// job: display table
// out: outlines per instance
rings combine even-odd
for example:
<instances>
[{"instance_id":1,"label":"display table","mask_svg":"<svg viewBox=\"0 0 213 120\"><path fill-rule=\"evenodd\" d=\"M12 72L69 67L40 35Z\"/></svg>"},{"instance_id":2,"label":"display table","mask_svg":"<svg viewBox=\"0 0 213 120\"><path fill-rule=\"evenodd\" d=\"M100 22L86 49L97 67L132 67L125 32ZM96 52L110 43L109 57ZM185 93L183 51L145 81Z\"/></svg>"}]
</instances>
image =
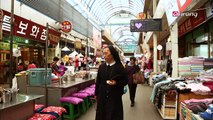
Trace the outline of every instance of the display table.
<instances>
[{"instance_id":1,"label":"display table","mask_svg":"<svg viewBox=\"0 0 213 120\"><path fill-rule=\"evenodd\" d=\"M27 90L28 94L41 94L47 96L39 100L36 100L36 103L45 104L49 106L52 105L56 106L60 106L60 103L59 98L62 97L71 95L73 93L83 89L95 83L95 79L89 79L75 78L75 80L71 81L70 80L63 84L59 84L59 82L50 84L51 85L41 86L27 86Z\"/></svg>"},{"instance_id":2,"label":"display table","mask_svg":"<svg viewBox=\"0 0 213 120\"><path fill-rule=\"evenodd\" d=\"M193 98L196 99L210 98L212 98L213 96L211 95L201 95L193 93L188 93L184 94L179 94L178 101L178 114L180 114L180 108L181 102L185 101L183 100L188 100Z\"/></svg>"},{"instance_id":3,"label":"display table","mask_svg":"<svg viewBox=\"0 0 213 120\"><path fill-rule=\"evenodd\" d=\"M0 106L0 120L25 120L29 118L33 115L34 109L35 100L43 97L43 95L31 95L17 94L16 100L5 103L1 103Z\"/></svg>"}]
</instances>

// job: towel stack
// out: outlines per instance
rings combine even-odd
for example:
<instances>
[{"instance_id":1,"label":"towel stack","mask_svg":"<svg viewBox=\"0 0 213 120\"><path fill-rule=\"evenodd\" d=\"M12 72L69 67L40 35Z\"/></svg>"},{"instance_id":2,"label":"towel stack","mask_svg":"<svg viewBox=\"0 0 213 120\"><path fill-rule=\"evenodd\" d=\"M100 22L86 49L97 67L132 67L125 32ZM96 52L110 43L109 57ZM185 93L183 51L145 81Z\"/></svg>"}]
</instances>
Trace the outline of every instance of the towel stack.
<instances>
[{"instance_id":1,"label":"towel stack","mask_svg":"<svg viewBox=\"0 0 213 120\"><path fill-rule=\"evenodd\" d=\"M191 63L190 58L186 57L184 58L179 58L178 61L179 67L178 65L179 76L186 75L191 75Z\"/></svg>"},{"instance_id":2,"label":"towel stack","mask_svg":"<svg viewBox=\"0 0 213 120\"><path fill-rule=\"evenodd\" d=\"M193 56L194 57L190 57L191 61L191 71L192 75L198 75L200 71L202 71L204 68L203 64L204 60L204 58L203 57L199 57Z\"/></svg>"}]
</instances>

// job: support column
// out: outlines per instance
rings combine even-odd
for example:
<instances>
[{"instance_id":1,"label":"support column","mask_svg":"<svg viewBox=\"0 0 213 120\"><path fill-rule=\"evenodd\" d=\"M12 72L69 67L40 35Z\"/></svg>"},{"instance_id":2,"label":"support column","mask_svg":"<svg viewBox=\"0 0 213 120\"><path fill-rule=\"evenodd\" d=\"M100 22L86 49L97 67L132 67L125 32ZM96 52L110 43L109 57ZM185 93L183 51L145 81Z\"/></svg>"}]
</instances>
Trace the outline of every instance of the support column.
<instances>
[{"instance_id":1,"label":"support column","mask_svg":"<svg viewBox=\"0 0 213 120\"><path fill-rule=\"evenodd\" d=\"M178 56L179 58L178 53L178 23L175 23L174 26L170 27L171 38L172 50L171 56L172 62L173 71L172 72L172 77L178 77Z\"/></svg>"},{"instance_id":2,"label":"support column","mask_svg":"<svg viewBox=\"0 0 213 120\"><path fill-rule=\"evenodd\" d=\"M157 37L156 33L153 33L153 71L156 72L157 72ZM153 1L153 16L155 14L156 8L156 2L158 1L154 0Z\"/></svg>"},{"instance_id":3,"label":"support column","mask_svg":"<svg viewBox=\"0 0 213 120\"><path fill-rule=\"evenodd\" d=\"M154 16L156 9L157 5L156 7L157 1L158 0L153 0L153 16Z\"/></svg>"},{"instance_id":4,"label":"support column","mask_svg":"<svg viewBox=\"0 0 213 120\"><path fill-rule=\"evenodd\" d=\"M154 72L157 72L157 36L154 32L153 37L153 68Z\"/></svg>"}]
</instances>

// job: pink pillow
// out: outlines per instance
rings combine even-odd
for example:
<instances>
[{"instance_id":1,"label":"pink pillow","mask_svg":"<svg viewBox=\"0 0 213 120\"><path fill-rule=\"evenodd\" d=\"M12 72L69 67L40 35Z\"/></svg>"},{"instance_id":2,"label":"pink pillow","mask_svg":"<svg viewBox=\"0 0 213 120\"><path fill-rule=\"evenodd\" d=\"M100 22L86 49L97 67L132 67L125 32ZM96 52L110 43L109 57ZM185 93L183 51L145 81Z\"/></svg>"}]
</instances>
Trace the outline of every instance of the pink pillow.
<instances>
[{"instance_id":1,"label":"pink pillow","mask_svg":"<svg viewBox=\"0 0 213 120\"><path fill-rule=\"evenodd\" d=\"M95 88L95 84L94 84L88 87Z\"/></svg>"},{"instance_id":2,"label":"pink pillow","mask_svg":"<svg viewBox=\"0 0 213 120\"><path fill-rule=\"evenodd\" d=\"M66 102L77 105L78 104L84 101L83 100L83 99L75 97L62 97L58 100L60 100L60 102Z\"/></svg>"},{"instance_id":3,"label":"pink pillow","mask_svg":"<svg viewBox=\"0 0 213 120\"><path fill-rule=\"evenodd\" d=\"M42 112L54 112L58 114L60 117L62 114L62 113L66 112L66 109L62 107L52 106L48 106L48 107L43 109Z\"/></svg>"},{"instance_id":4,"label":"pink pillow","mask_svg":"<svg viewBox=\"0 0 213 120\"><path fill-rule=\"evenodd\" d=\"M93 96L94 94L94 92L93 91L85 90L80 90L82 91L78 91L82 93L86 93L90 96Z\"/></svg>"},{"instance_id":5,"label":"pink pillow","mask_svg":"<svg viewBox=\"0 0 213 120\"><path fill-rule=\"evenodd\" d=\"M87 93L79 92L77 93L72 94L73 97L84 98L88 97L89 95Z\"/></svg>"}]
</instances>

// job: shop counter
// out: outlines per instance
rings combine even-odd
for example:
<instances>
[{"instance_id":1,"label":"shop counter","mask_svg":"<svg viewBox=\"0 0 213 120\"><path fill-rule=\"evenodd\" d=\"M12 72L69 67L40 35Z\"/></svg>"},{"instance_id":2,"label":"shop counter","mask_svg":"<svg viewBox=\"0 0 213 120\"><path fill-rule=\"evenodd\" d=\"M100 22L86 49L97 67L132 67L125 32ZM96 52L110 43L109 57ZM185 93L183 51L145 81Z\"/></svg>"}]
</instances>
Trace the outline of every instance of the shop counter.
<instances>
[{"instance_id":1,"label":"shop counter","mask_svg":"<svg viewBox=\"0 0 213 120\"><path fill-rule=\"evenodd\" d=\"M4 103L0 103L0 120L25 120L29 118L33 115L34 109L35 100L43 97L43 95L29 95L21 94L17 94L16 98L17 99L9 102Z\"/></svg>"},{"instance_id":2,"label":"shop counter","mask_svg":"<svg viewBox=\"0 0 213 120\"><path fill-rule=\"evenodd\" d=\"M36 103L49 105L60 106L60 103L59 98L62 97L71 95L73 93L83 89L95 83L95 79L88 79L76 78L73 81L69 80L62 84L59 84L59 82L53 83L49 85L44 86L27 86L27 90L28 94L40 94L45 95L45 97L39 100L36 100Z\"/></svg>"}]
</instances>

